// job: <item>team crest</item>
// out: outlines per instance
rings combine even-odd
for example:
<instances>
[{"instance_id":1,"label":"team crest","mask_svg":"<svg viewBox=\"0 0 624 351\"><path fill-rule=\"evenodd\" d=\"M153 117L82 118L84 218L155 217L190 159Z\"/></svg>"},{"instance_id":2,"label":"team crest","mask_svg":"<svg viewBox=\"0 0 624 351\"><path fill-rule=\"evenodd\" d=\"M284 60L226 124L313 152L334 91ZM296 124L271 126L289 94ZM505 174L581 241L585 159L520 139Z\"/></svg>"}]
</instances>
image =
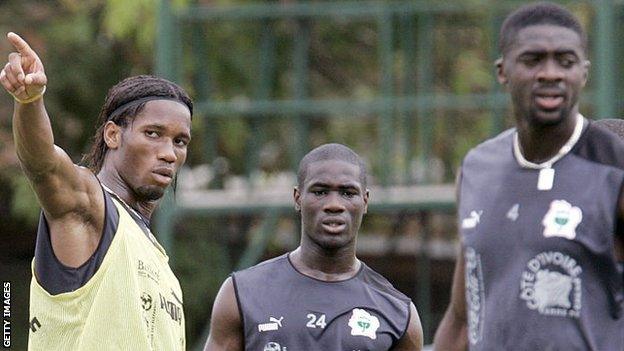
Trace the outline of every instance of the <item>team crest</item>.
<instances>
[{"instance_id":1,"label":"team crest","mask_svg":"<svg viewBox=\"0 0 624 351\"><path fill-rule=\"evenodd\" d=\"M565 200L555 200L551 202L550 207L543 219L542 222L545 228L543 233L544 237L561 237L572 240L576 237L576 229L578 225L582 220L582 212L580 208L573 206Z\"/></svg>"},{"instance_id":2,"label":"team crest","mask_svg":"<svg viewBox=\"0 0 624 351\"><path fill-rule=\"evenodd\" d=\"M352 315L348 323L349 327L351 327L351 335L356 336L365 336L371 339L376 339L376 332L380 325L379 319L376 316L369 314L366 310L356 308L352 310Z\"/></svg>"}]
</instances>

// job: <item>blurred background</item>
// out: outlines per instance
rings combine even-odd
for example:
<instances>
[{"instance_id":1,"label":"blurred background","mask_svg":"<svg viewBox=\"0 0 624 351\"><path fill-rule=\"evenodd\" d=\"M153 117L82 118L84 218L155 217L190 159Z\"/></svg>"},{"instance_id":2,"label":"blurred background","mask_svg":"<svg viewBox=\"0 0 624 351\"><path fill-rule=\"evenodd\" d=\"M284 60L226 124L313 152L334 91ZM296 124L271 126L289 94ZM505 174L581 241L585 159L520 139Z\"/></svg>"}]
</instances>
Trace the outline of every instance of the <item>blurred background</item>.
<instances>
[{"instance_id":1,"label":"blurred background","mask_svg":"<svg viewBox=\"0 0 624 351\"><path fill-rule=\"evenodd\" d=\"M43 59L49 83L45 98L57 142L77 163L90 144L96 127L95 120L108 88L127 76L150 73L170 78L187 89L196 102L192 141L186 167L180 172L177 190L169 193L153 222L158 239L166 246L184 291L188 350L199 350L205 341L214 296L229 273L296 248L301 226L291 203L296 167L301 157L313 147L329 142L345 143L365 158L370 168L371 204L358 238L358 256L414 300L423 322L426 344L430 342L449 300L457 242L453 183L463 155L480 142L512 125L507 97L495 80L493 62L499 55L496 44L500 25L507 12L527 2L482 0L347 1L137 0L3 0L0 4L0 33L13 31L23 36ZM30 269L39 209L33 194L17 163L11 133L12 98L0 93L0 279L11 282L12 346L18 350L26 349ZM591 118L610 118L623 116L622 81L624 1L561 1L579 17L588 31L592 64L589 84L582 98L581 111ZM6 40L0 40L0 57L6 57L11 50Z\"/></svg>"}]
</instances>

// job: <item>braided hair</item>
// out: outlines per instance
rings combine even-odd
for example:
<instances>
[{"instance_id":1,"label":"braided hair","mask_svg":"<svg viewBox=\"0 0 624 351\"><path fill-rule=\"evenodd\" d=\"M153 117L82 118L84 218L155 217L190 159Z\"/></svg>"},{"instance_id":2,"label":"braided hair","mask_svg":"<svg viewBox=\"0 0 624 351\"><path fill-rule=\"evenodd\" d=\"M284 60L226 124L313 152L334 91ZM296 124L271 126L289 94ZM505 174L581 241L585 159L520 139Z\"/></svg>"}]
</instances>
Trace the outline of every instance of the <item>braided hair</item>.
<instances>
[{"instance_id":1,"label":"braided hair","mask_svg":"<svg viewBox=\"0 0 624 351\"><path fill-rule=\"evenodd\" d=\"M175 100L187 106L192 117L193 111L193 104L187 93L178 85L165 79L149 75L141 75L130 77L123 80L111 88L108 92L98 117L98 127L94 137L94 142L89 152L83 158L81 163L87 166L92 171L97 174L101 170L108 148L104 140L103 131L107 122L111 121L122 127L126 127L132 119L138 115L144 108L147 102L161 97L164 99Z\"/></svg>"}]
</instances>

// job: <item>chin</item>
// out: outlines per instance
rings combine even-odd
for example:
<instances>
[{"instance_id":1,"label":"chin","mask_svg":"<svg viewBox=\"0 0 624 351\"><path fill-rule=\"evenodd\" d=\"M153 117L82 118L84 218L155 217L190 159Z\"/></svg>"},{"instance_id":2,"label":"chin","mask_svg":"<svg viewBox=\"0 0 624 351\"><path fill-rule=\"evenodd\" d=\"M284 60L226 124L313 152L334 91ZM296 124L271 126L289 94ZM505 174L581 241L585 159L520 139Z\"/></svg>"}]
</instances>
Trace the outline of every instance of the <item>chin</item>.
<instances>
[{"instance_id":1,"label":"chin","mask_svg":"<svg viewBox=\"0 0 624 351\"><path fill-rule=\"evenodd\" d=\"M349 245L353 241L346 237L346 233L336 235L334 234L330 235L326 235L315 242L322 248L329 251L338 250L343 248Z\"/></svg>"},{"instance_id":2,"label":"chin","mask_svg":"<svg viewBox=\"0 0 624 351\"><path fill-rule=\"evenodd\" d=\"M153 201L158 200L164 196L165 189L157 186L152 186L146 185L140 187L135 190L135 192L140 200L145 201Z\"/></svg>"},{"instance_id":3,"label":"chin","mask_svg":"<svg viewBox=\"0 0 624 351\"><path fill-rule=\"evenodd\" d=\"M535 109L532 109L530 113L530 119L534 124L542 126L552 126L560 124L562 122L569 116L570 112L568 109L564 109L556 111L552 111L548 112Z\"/></svg>"}]
</instances>

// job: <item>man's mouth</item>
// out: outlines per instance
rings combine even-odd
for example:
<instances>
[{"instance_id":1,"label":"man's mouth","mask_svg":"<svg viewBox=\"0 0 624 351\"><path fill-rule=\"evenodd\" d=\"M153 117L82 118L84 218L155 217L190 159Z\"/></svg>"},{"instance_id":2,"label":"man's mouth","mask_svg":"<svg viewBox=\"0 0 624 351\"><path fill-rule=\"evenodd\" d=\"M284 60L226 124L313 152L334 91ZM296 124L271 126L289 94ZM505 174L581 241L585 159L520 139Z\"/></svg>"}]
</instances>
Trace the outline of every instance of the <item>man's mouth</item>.
<instances>
[{"instance_id":1,"label":"man's mouth","mask_svg":"<svg viewBox=\"0 0 624 351\"><path fill-rule=\"evenodd\" d=\"M565 98L564 100L564 95L561 91L557 90L558 91L551 91L546 90L542 91L539 91L534 94L535 103L539 109L548 111L553 110L559 109L563 105Z\"/></svg>"},{"instance_id":2,"label":"man's mouth","mask_svg":"<svg viewBox=\"0 0 624 351\"><path fill-rule=\"evenodd\" d=\"M343 232L346 228L346 223L343 219L335 218L329 218L322 221L322 226L325 231L332 234L338 234Z\"/></svg>"},{"instance_id":3,"label":"man's mouth","mask_svg":"<svg viewBox=\"0 0 624 351\"><path fill-rule=\"evenodd\" d=\"M169 184L173 178L174 174L174 173L173 169L166 167L159 167L155 169L152 172L157 180L162 183Z\"/></svg>"}]
</instances>

